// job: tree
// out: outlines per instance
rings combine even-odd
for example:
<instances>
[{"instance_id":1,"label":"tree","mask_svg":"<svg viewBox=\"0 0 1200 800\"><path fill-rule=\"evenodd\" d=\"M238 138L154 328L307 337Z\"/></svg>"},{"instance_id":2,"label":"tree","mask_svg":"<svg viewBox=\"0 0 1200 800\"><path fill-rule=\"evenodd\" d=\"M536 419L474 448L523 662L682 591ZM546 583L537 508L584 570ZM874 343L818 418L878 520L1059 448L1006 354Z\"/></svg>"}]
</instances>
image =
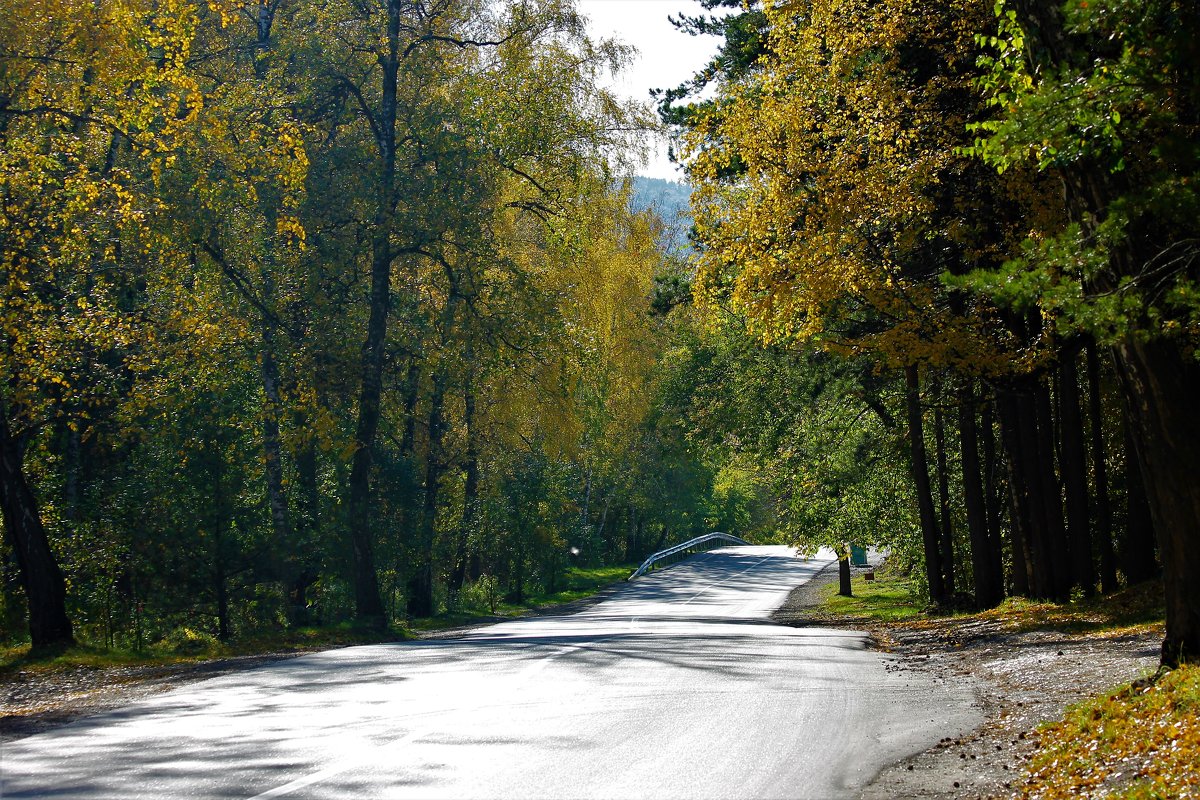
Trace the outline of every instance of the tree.
<instances>
[{"instance_id":1,"label":"tree","mask_svg":"<svg viewBox=\"0 0 1200 800\"><path fill-rule=\"evenodd\" d=\"M191 8L158 9L136 2L98 5L51 0L4 9L6 24L0 38L0 246L0 347L5 355L0 364L0 488L6 533L18 558L29 603L31 635L36 648L70 642L74 636L65 609L65 590L24 465L30 445L50 421L63 414L72 430L85 423L88 407L112 387L95 354L117 352L132 332L120 295L135 279L133 273L151 241L145 223L154 204L136 175L121 160L131 150L146 155L152 168L161 168L159 157L195 117L195 94L184 67L190 44Z\"/></svg>"},{"instance_id":2,"label":"tree","mask_svg":"<svg viewBox=\"0 0 1200 800\"><path fill-rule=\"evenodd\" d=\"M1146 4L1026 2L996 6L998 35L984 60L981 84L988 92L995 115L978 123L973 153L1002 171L1028 163L1058 178L1064 191L1068 215L1065 223L1028 242L1021 256L976 282L986 292L1019 272L1021 297L1068 328L1087 332L1112 349L1132 422L1132 433L1161 550L1167 603L1167 629L1161 657L1165 666L1196 660L1200 645L1200 481L1196 481L1200 423L1189 409L1200 386L1200 369L1195 358L1196 175L1199 162L1194 133L1200 101L1200 75L1197 71L1197 17L1189 5L1168 0Z\"/></svg>"}]
</instances>

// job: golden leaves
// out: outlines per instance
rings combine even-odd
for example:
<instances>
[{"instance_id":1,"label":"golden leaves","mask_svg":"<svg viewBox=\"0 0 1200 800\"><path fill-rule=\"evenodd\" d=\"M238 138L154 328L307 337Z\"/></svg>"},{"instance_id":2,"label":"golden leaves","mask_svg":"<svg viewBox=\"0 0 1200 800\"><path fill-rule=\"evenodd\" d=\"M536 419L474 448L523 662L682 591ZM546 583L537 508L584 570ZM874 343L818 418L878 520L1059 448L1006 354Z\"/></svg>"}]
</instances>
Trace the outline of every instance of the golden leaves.
<instances>
[{"instance_id":1,"label":"golden leaves","mask_svg":"<svg viewBox=\"0 0 1200 800\"><path fill-rule=\"evenodd\" d=\"M983 364L1000 357L993 339L947 311L926 251L941 222L937 199L946 176L961 168L954 147L965 131L946 122L946 109L966 83L966 76L943 72L926 76L912 66L914 51L928 61L966 66L977 5L959 1L948 11L908 0L816 0L767 6L771 56L760 61L756 73L734 85L726 84L711 113L687 136L685 158L698 187L694 202L698 230L704 244L696 286L698 301L711 307L727 303L746 315L749 328L762 339L817 339L874 351L888 361L962 359ZM944 31L948 15L955 22L950 33Z\"/></svg>"},{"instance_id":2,"label":"golden leaves","mask_svg":"<svg viewBox=\"0 0 1200 800\"><path fill-rule=\"evenodd\" d=\"M1200 796L1200 720L1200 667L1186 666L1166 674L1148 686L1131 685L1111 694L1073 707L1062 721L1045 726L1041 731L1038 751L1031 761L1020 790L1022 796L1044 800L1081 797L1146 797L1179 798Z\"/></svg>"}]
</instances>

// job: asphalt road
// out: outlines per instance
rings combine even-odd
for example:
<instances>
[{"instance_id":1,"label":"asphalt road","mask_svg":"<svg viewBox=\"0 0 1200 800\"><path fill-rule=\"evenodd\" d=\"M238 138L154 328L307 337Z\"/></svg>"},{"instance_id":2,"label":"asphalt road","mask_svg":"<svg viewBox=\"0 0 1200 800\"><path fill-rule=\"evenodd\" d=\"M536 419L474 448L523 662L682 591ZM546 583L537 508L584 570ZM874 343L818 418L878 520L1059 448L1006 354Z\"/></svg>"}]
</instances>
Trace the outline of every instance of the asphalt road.
<instances>
[{"instance_id":1,"label":"asphalt road","mask_svg":"<svg viewBox=\"0 0 1200 800\"><path fill-rule=\"evenodd\" d=\"M0 755L0 796L71 798L633 798L850 797L882 767L980 723L972 689L918 671L885 669L886 656L867 649L862 633L776 626L766 618L792 588L815 574L829 559L801 560L782 547L739 547L709 552L628 584L612 598L575 615L524 619L479 629L460 638L357 647L323 652L193 684L47 733L5 744Z\"/></svg>"}]
</instances>

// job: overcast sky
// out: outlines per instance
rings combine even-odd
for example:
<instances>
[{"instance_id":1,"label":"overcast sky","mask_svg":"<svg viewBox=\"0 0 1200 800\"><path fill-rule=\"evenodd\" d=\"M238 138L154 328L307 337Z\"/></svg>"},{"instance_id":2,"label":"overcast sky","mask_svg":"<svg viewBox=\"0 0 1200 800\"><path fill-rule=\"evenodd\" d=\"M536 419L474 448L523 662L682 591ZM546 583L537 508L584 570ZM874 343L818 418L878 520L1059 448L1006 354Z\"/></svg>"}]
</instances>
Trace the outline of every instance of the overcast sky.
<instances>
[{"instance_id":1,"label":"overcast sky","mask_svg":"<svg viewBox=\"0 0 1200 800\"><path fill-rule=\"evenodd\" d=\"M639 52L635 62L613 86L624 96L648 102L650 88L672 88L695 73L715 53L718 41L715 37L694 37L681 33L670 24L667 18L683 12L693 16L703 11L695 0L578 0L578 9L590 19L592 36L616 38L637 48ZM654 159L639 174L673 180L682 180L682 176L666 158L666 142L656 142Z\"/></svg>"}]
</instances>

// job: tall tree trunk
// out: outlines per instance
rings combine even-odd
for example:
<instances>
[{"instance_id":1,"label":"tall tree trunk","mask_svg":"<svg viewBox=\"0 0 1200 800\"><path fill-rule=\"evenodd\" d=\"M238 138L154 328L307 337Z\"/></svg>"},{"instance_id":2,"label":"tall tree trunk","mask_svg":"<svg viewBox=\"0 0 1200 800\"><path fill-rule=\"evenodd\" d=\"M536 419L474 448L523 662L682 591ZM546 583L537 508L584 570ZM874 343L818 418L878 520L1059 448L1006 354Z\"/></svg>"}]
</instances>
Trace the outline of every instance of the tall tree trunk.
<instances>
[{"instance_id":1,"label":"tall tree trunk","mask_svg":"<svg viewBox=\"0 0 1200 800\"><path fill-rule=\"evenodd\" d=\"M356 616L361 622L380 627L386 623L374 557L371 470L381 411L382 378L385 359L387 325L391 302L390 282L394 253L391 239L395 216L395 192L397 101L397 81L400 59L401 0L387 0L386 53L380 59L382 74L381 97L375 132L379 160L373 225L371 234L372 252L369 310L367 333L362 349L358 416L355 435L356 449L353 457L349 485L349 532L353 562Z\"/></svg>"},{"instance_id":2,"label":"tall tree trunk","mask_svg":"<svg viewBox=\"0 0 1200 800\"><path fill-rule=\"evenodd\" d=\"M479 471L477 431L475 421L475 396L471 379L469 374L464 391L465 469L463 508L462 520L459 527L454 567L451 579L450 590L456 593L462 590L468 568L469 557L468 550L470 534L474 529L477 520Z\"/></svg>"},{"instance_id":3,"label":"tall tree trunk","mask_svg":"<svg viewBox=\"0 0 1200 800\"><path fill-rule=\"evenodd\" d=\"M945 427L941 405L941 395L938 391L934 413L935 447L935 460L938 482L938 495L941 519L940 534L940 551L943 579L946 595L952 600L956 593L955 574L955 556L953 542L953 527L949 491L949 479L945 441Z\"/></svg>"},{"instance_id":4,"label":"tall tree trunk","mask_svg":"<svg viewBox=\"0 0 1200 800\"><path fill-rule=\"evenodd\" d=\"M444 367L436 370L433 381L428 421L428 448L426 461L424 494L415 552L416 564L407 588L407 613L413 617L428 617L434 614L433 556L435 533L435 526L439 497L440 483L444 469L442 447L445 429L444 408L445 393L448 376Z\"/></svg>"},{"instance_id":5,"label":"tall tree trunk","mask_svg":"<svg viewBox=\"0 0 1200 800\"><path fill-rule=\"evenodd\" d=\"M318 535L321 525L317 443L315 435L308 435L299 448L295 459L299 490L299 512L295 529L295 551L289 554L293 563L288 573L290 581L288 588L288 617L293 625L302 626L312 624L313 620L309 609L308 589L319 580L318 567ZM302 412L295 411L293 421L297 430L307 430L308 426L306 418Z\"/></svg>"},{"instance_id":6,"label":"tall tree trunk","mask_svg":"<svg viewBox=\"0 0 1200 800\"><path fill-rule=\"evenodd\" d=\"M282 412L278 368L275 353L277 333L275 320L264 314L261 325L262 345L260 356L260 373L264 402L261 424L261 432L265 463L265 482L274 538L274 552L278 554L284 585L291 584L293 542L286 493L284 488L283 451L279 420ZM264 294L274 295L274 281L264 276Z\"/></svg>"},{"instance_id":7,"label":"tall tree trunk","mask_svg":"<svg viewBox=\"0 0 1200 800\"><path fill-rule=\"evenodd\" d=\"M1007 460L1010 507L1010 544L1013 561L1013 592L1021 596L1034 596L1037 582L1033 572L1032 542L1033 538L1033 491L1026 471L1025 438L1022 425L1020 404L1015 393L1007 389L997 391L997 409L1000 421L1002 439L1007 455Z\"/></svg>"},{"instance_id":8,"label":"tall tree trunk","mask_svg":"<svg viewBox=\"0 0 1200 800\"><path fill-rule=\"evenodd\" d=\"M29 627L32 647L38 650L74 643L72 624L66 612L66 586L40 517L35 498L24 473L24 442L11 432L7 406L0 395L0 512L3 516L4 530L18 566L29 612Z\"/></svg>"},{"instance_id":9,"label":"tall tree trunk","mask_svg":"<svg viewBox=\"0 0 1200 800\"><path fill-rule=\"evenodd\" d=\"M1070 347L1063 353L1059 373L1061 436L1061 463L1065 495L1072 582L1087 597L1094 596L1096 579L1093 557L1086 465L1086 452L1079 394L1076 349Z\"/></svg>"},{"instance_id":10,"label":"tall tree trunk","mask_svg":"<svg viewBox=\"0 0 1200 800\"><path fill-rule=\"evenodd\" d=\"M638 519L636 506L630 504L628 511L629 526L627 530L625 548L625 561L632 562L639 560L641 555L638 551L637 533Z\"/></svg>"},{"instance_id":11,"label":"tall tree trunk","mask_svg":"<svg viewBox=\"0 0 1200 800\"><path fill-rule=\"evenodd\" d=\"M1160 552L1166 601L1166 633L1162 648L1162 663L1167 666L1200 661L1200 465L1200 414L1196 414L1196 398L1200 397L1200 367L1192 355L1181 353L1177 343L1166 341L1143 342L1130 340L1116 348L1120 373L1128 399L1135 445Z\"/></svg>"},{"instance_id":12,"label":"tall tree trunk","mask_svg":"<svg viewBox=\"0 0 1200 800\"><path fill-rule=\"evenodd\" d=\"M1062 492L1055 466L1054 421L1050 386L1043 380L1034 387L1034 405L1039 436L1040 453L1037 465L1040 471L1048 547L1051 596L1059 602L1069 601L1071 589L1071 574L1069 548L1063 514Z\"/></svg>"},{"instance_id":13,"label":"tall tree trunk","mask_svg":"<svg viewBox=\"0 0 1200 800\"><path fill-rule=\"evenodd\" d=\"M1118 586L1113 536L1112 513L1109 491L1106 450L1104 442L1100 366L1094 343L1089 342L1086 347L1086 357L1088 373L1088 403L1090 423L1090 437L1093 471L1096 489L1096 536L1099 545L1101 590L1105 593L1116 591Z\"/></svg>"},{"instance_id":14,"label":"tall tree trunk","mask_svg":"<svg viewBox=\"0 0 1200 800\"><path fill-rule=\"evenodd\" d=\"M225 465L219 444L220 438L219 432L210 439L211 448L207 454L209 458L209 475L211 495L211 507L210 516L212 540L212 564L213 594L216 605L218 624L218 637L223 643L231 638L230 615L227 576L228 537L231 519L231 515L225 482Z\"/></svg>"},{"instance_id":15,"label":"tall tree trunk","mask_svg":"<svg viewBox=\"0 0 1200 800\"><path fill-rule=\"evenodd\" d=\"M985 510L989 547L990 568L1002 597L1005 592L1003 557L1003 546L1001 533L1002 503L999 486L1003 484L1003 480L998 480L998 466L996 458L994 410L994 395L984 402L981 409L980 425L982 432L983 458L983 477Z\"/></svg>"},{"instance_id":16,"label":"tall tree trunk","mask_svg":"<svg viewBox=\"0 0 1200 800\"><path fill-rule=\"evenodd\" d=\"M443 361L434 372L428 420L428 434L423 506L416 551L417 562L407 591L407 612L410 616L421 617L431 616L435 611L433 598L434 580L433 562L436 518L441 479L445 468L445 462L442 451L445 432L444 403L449 377L449 366ZM441 347L446 350L453 337L458 305L461 299L456 276L447 268L449 290L441 317Z\"/></svg>"},{"instance_id":17,"label":"tall tree trunk","mask_svg":"<svg viewBox=\"0 0 1200 800\"><path fill-rule=\"evenodd\" d=\"M80 514L80 477L82 462L82 426L84 421L78 414L68 411L69 415L65 433L65 444L63 461L64 481L63 497L64 501L64 515L67 520L73 522L78 521Z\"/></svg>"},{"instance_id":18,"label":"tall tree trunk","mask_svg":"<svg viewBox=\"0 0 1200 800\"><path fill-rule=\"evenodd\" d=\"M403 384L403 390L405 421L401 443L400 451L403 457L411 458L415 448L416 434L416 412L420 394L421 374L419 358L413 357L410 361Z\"/></svg>"},{"instance_id":19,"label":"tall tree trunk","mask_svg":"<svg viewBox=\"0 0 1200 800\"><path fill-rule=\"evenodd\" d=\"M842 544L842 551L839 555L839 595L849 597L853 596L852 592L852 588L850 560L850 546L847 544Z\"/></svg>"},{"instance_id":20,"label":"tall tree trunk","mask_svg":"<svg viewBox=\"0 0 1200 800\"><path fill-rule=\"evenodd\" d=\"M970 540L975 602L979 608L990 608L998 604L1004 596L1000 576L995 573L985 505L984 489L981 474L973 379L964 377L959 398L959 421L964 501Z\"/></svg>"},{"instance_id":21,"label":"tall tree trunk","mask_svg":"<svg viewBox=\"0 0 1200 800\"><path fill-rule=\"evenodd\" d=\"M1047 512L1048 502L1044 497L1046 487L1043 470L1044 459L1052 458L1039 433L1038 420L1032 391L1028 387L1017 395L1017 422L1020 434L1020 452L1022 459L1020 471L1029 503L1031 595L1043 599L1054 598L1054 568L1051 544L1052 534L1050 530Z\"/></svg>"},{"instance_id":22,"label":"tall tree trunk","mask_svg":"<svg viewBox=\"0 0 1200 800\"><path fill-rule=\"evenodd\" d=\"M1120 550L1121 568L1129 585L1140 583L1157 577L1158 569L1156 558L1156 537L1141 466L1136 455L1131 428L1127 412L1123 421L1126 451L1125 463L1126 469L1125 479L1127 506L1126 520Z\"/></svg>"},{"instance_id":23,"label":"tall tree trunk","mask_svg":"<svg viewBox=\"0 0 1200 800\"><path fill-rule=\"evenodd\" d=\"M925 445L920 397L919 370L916 364L905 366L906 390L906 409L910 443L912 473L917 496L925 560L925 568L931 601L936 605L943 605L947 602L940 555L940 541L928 470L928 462Z\"/></svg>"}]
</instances>

